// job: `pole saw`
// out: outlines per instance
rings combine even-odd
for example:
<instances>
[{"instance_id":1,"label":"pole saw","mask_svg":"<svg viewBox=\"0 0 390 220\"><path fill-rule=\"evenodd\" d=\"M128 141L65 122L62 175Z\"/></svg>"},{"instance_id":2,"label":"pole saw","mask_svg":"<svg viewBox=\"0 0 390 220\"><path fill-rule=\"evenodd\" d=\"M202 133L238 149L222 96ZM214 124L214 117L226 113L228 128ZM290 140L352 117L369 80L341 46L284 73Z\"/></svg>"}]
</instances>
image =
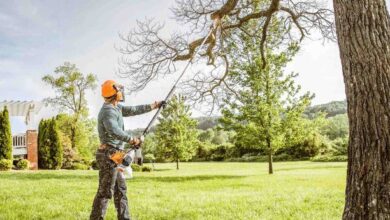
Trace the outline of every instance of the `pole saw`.
<instances>
[{"instance_id":1,"label":"pole saw","mask_svg":"<svg viewBox=\"0 0 390 220\"><path fill-rule=\"evenodd\" d=\"M123 152L121 156L119 156L123 158L121 165L124 170L132 163L136 149L140 148L140 146L143 142L145 137L148 133L164 107L164 105L160 105L156 112L147 126L144 130L141 137L140 136L141 142L138 146L134 146L129 150L125 153ZM163 101L165 103L169 102L168 101L174 93L176 89L178 84L184 75L190 65L191 65L194 58L202 47L203 47L207 40L211 35L216 28L220 19L219 18L215 18L213 23L210 28L210 30L200 45L195 51L188 61L178 78L175 82L171 89Z\"/></svg>"}]
</instances>

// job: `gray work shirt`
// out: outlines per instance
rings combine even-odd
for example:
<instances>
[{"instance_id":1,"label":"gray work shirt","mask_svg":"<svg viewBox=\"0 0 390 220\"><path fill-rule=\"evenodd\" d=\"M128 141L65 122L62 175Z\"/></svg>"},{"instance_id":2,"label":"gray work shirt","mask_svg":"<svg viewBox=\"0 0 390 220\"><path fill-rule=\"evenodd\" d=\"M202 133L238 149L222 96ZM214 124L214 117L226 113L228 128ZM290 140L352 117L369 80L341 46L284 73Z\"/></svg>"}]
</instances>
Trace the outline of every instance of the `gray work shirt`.
<instances>
[{"instance_id":1,"label":"gray work shirt","mask_svg":"<svg viewBox=\"0 0 390 220\"><path fill-rule=\"evenodd\" d=\"M150 105L129 106L125 106L119 105L115 106L110 103L104 103L99 113L98 118L98 130L100 142L101 144L105 144L121 149L125 148L123 142L129 142L133 138L129 134L124 131L124 126L123 117L132 116L142 114L148 112L152 110Z\"/></svg>"}]
</instances>

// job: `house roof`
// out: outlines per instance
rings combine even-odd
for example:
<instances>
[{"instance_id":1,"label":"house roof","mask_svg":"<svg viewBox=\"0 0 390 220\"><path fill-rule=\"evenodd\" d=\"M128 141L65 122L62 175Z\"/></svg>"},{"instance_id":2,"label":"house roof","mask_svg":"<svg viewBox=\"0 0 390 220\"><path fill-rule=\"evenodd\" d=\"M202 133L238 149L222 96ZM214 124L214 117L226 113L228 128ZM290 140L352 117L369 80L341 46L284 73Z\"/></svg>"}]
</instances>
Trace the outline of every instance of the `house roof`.
<instances>
[{"instance_id":1,"label":"house roof","mask_svg":"<svg viewBox=\"0 0 390 220\"><path fill-rule=\"evenodd\" d=\"M24 116L27 125L33 115L31 114L38 114L38 113L41 109L43 107L43 103L42 102L34 101L15 101L11 100L9 101L5 100L5 101L0 102L0 107L1 111L5 106L7 106L9 113L10 116Z\"/></svg>"}]
</instances>

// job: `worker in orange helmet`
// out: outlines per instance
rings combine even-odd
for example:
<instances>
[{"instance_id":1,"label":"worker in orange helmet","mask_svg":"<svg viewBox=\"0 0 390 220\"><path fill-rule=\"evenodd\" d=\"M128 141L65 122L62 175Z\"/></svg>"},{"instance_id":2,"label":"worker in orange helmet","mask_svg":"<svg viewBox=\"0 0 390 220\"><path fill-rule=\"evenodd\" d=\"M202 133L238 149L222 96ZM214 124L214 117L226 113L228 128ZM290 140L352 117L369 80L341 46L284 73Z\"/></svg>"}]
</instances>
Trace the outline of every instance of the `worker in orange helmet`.
<instances>
[{"instance_id":1,"label":"worker in orange helmet","mask_svg":"<svg viewBox=\"0 0 390 220\"><path fill-rule=\"evenodd\" d=\"M99 168L99 186L93 203L93 207L91 212L90 219L104 219L105 214L107 209L109 200L114 196L114 201L117 212L117 218L123 220L130 219L127 196L127 186L124 178L117 169L118 161L113 160L113 156L124 150L124 143L128 143L137 147L141 142L141 138L137 137L133 137L124 131L123 117L133 116L145 113L157 108L166 103L163 101L155 102L151 104L134 106L123 106L118 103L125 101L124 91L124 87L112 80L106 80L102 86L102 95L105 101L98 115L98 127L99 137L101 144L96 153L96 158Z\"/></svg>"}]
</instances>

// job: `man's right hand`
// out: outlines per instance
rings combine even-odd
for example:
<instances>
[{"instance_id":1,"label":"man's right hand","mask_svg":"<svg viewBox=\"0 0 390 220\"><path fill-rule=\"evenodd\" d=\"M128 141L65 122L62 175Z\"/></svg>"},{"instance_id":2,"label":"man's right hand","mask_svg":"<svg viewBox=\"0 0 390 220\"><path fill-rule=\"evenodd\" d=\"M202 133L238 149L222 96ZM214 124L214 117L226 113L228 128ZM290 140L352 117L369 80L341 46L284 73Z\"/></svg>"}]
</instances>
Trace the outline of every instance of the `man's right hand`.
<instances>
[{"instance_id":1,"label":"man's right hand","mask_svg":"<svg viewBox=\"0 0 390 220\"><path fill-rule=\"evenodd\" d=\"M129 141L130 146L131 145L136 146L141 144L141 142L140 138L136 137L135 137L133 138Z\"/></svg>"}]
</instances>

